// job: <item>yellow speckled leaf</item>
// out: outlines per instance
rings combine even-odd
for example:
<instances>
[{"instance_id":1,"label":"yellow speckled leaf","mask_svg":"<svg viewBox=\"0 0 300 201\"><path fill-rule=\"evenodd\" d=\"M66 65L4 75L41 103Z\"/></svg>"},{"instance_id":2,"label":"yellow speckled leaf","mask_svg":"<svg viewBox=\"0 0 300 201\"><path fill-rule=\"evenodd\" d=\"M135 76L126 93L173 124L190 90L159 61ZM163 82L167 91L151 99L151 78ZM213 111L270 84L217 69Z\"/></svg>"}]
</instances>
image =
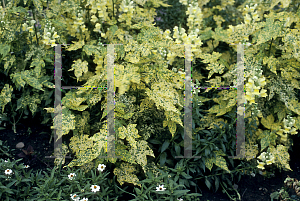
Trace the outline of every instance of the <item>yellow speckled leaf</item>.
<instances>
[{"instance_id":1,"label":"yellow speckled leaf","mask_svg":"<svg viewBox=\"0 0 300 201\"><path fill-rule=\"evenodd\" d=\"M172 121L168 121L169 132L170 131L172 135L172 138L175 134L176 130L176 123Z\"/></svg>"},{"instance_id":2,"label":"yellow speckled leaf","mask_svg":"<svg viewBox=\"0 0 300 201\"><path fill-rule=\"evenodd\" d=\"M215 160L215 158L208 158L210 159L206 159L205 162L205 166L211 171L212 168Z\"/></svg>"},{"instance_id":3,"label":"yellow speckled leaf","mask_svg":"<svg viewBox=\"0 0 300 201\"><path fill-rule=\"evenodd\" d=\"M2 112L4 112L4 109L5 105L11 101L11 96L13 91L13 87L9 86L9 84L5 84L4 88L1 90L0 99L0 105L2 109Z\"/></svg>"},{"instance_id":4,"label":"yellow speckled leaf","mask_svg":"<svg viewBox=\"0 0 300 201\"><path fill-rule=\"evenodd\" d=\"M224 158L218 155L217 156L215 160L215 164L221 168L225 170L229 173L230 173L230 171L227 166L226 161Z\"/></svg>"},{"instance_id":5,"label":"yellow speckled leaf","mask_svg":"<svg viewBox=\"0 0 300 201\"><path fill-rule=\"evenodd\" d=\"M136 128L137 124L129 124L126 129L124 126L118 128L119 132L119 136L118 137L122 139L126 139L125 138L129 141L129 143L132 147L136 149L137 148L136 146L136 142L135 138L138 138L142 136L138 135L138 130Z\"/></svg>"},{"instance_id":6,"label":"yellow speckled leaf","mask_svg":"<svg viewBox=\"0 0 300 201\"><path fill-rule=\"evenodd\" d=\"M76 50L77 50L83 47L85 43L84 40L81 40L77 42L71 41L75 44L71 44L67 50L69 51Z\"/></svg>"},{"instance_id":7,"label":"yellow speckled leaf","mask_svg":"<svg viewBox=\"0 0 300 201\"><path fill-rule=\"evenodd\" d=\"M283 167L288 170L293 171L290 167L288 163L289 159L290 161L289 157L288 148L282 145L277 145L276 149L272 146L269 147L271 152L275 158L275 161L278 167Z\"/></svg>"},{"instance_id":8,"label":"yellow speckled leaf","mask_svg":"<svg viewBox=\"0 0 300 201\"><path fill-rule=\"evenodd\" d=\"M261 119L261 123L267 128L271 130L272 126L272 125L274 122L274 118L272 114L270 115L265 119L264 117L262 118Z\"/></svg>"},{"instance_id":9,"label":"yellow speckled leaf","mask_svg":"<svg viewBox=\"0 0 300 201\"><path fill-rule=\"evenodd\" d=\"M119 182L121 186L122 184L123 186L124 182L130 183L141 187L141 184L138 184L139 180L137 176L134 173L136 172L136 168L133 165L125 163L122 163L120 167L116 167L113 172L117 177L118 182Z\"/></svg>"}]
</instances>

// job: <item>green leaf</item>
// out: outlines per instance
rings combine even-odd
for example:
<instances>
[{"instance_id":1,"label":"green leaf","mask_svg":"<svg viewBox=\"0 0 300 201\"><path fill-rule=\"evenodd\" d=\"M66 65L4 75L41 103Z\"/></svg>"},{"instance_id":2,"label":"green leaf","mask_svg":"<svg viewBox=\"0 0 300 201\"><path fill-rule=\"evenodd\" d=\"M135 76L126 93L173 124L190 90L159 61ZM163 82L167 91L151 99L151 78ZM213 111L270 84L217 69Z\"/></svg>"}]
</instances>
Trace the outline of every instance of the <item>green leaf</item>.
<instances>
[{"instance_id":1,"label":"green leaf","mask_svg":"<svg viewBox=\"0 0 300 201\"><path fill-rule=\"evenodd\" d=\"M6 55L10 52L10 45L4 44L0 44L0 53L3 55L0 61L1 62Z\"/></svg>"},{"instance_id":2,"label":"green leaf","mask_svg":"<svg viewBox=\"0 0 300 201\"><path fill-rule=\"evenodd\" d=\"M158 140L154 139L149 139L148 141L153 144L160 144L162 143Z\"/></svg>"},{"instance_id":3,"label":"green leaf","mask_svg":"<svg viewBox=\"0 0 300 201\"><path fill-rule=\"evenodd\" d=\"M163 144L161 149L161 153L165 151L169 146L170 143L169 140L166 140Z\"/></svg>"},{"instance_id":4,"label":"green leaf","mask_svg":"<svg viewBox=\"0 0 300 201\"><path fill-rule=\"evenodd\" d=\"M217 177L215 177L215 182L216 192L218 190L219 186L219 178Z\"/></svg>"},{"instance_id":5,"label":"green leaf","mask_svg":"<svg viewBox=\"0 0 300 201\"><path fill-rule=\"evenodd\" d=\"M180 154L180 149L181 149L179 145L177 144L175 144L175 151L177 156L181 155Z\"/></svg>"},{"instance_id":6,"label":"green leaf","mask_svg":"<svg viewBox=\"0 0 300 201\"><path fill-rule=\"evenodd\" d=\"M205 178L205 182L206 186L210 189L211 187L211 183L207 180L209 179Z\"/></svg>"},{"instance_id":7,"label":"green leaf","mask_svg":"<svg viewBox=\"0 0 300 201\"><path fill-rule=\"evenodd\" d=\"M168 153L164 152L160 155L160 166L163 167L166 161L167 154Z\"/></svg>"},{"instance_id":8,"label":"green leaf","mask_svg":"<svg viewBox=\"0 0 300 201\"><path fill-rule=\"evenodd\" d=\"M175 190L173 194L174 195L180 195L180 196L184 195L184 194L189 192L191 190Z\"/></svg>"}]
</instances>

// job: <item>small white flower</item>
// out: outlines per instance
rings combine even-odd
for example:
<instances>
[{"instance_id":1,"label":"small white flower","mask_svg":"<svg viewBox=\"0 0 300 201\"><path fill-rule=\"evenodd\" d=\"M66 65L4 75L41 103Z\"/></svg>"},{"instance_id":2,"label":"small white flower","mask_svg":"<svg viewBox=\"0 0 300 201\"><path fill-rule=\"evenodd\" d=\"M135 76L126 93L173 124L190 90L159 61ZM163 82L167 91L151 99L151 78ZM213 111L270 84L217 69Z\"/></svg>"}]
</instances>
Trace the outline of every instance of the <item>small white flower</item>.
<instances>
[{"instance_id":1,"label":"small white flower","mask_svg":"<svg viewBox=\"0 0 300 201\"><path fill-rule=\"evenodd\" d=\"M167 188L164 188L164 185L159 185L159 187L156 187L156 191L163 191Z\"/></svg>"},{"instance_id":2,"label":"small white flower","mask_svg":"<svg viewBox=\"0 0 300 201\"><path fill-rule=\"evenodd\" d=\"M80 201L88 201L88 198L84 198Z\"/></svg>"},{"instance_id":3,"label":"small white flower","mask_svg":"<svg viewBox=\"0 0 300 201\"><path fill-rule=\"evenodd\" d=\"M6 159L5 162L8 162Z\"/></svg>"},{"instance_id":4,"label":"small white flower","mask_svg":"<svg viewBox=\"0 0 300 201\"><path fill-rule=\"evenodd\" d=\"M255 175L252 171L251 176L254 177L255 177Z\"/></svg>"},{"instance_id":5,"label":"small white flower","mask_svg":"<svg viewBox=\"0 0 300 201\"><path fill-rule=\"evenodd\" d=\"M181 198L177 198L177 200L182 201L184 200Z\"/></svg>"},{"instance_id":6,"label":"small white flower","mask_svg":"<svg viewBox=\"0 0 300 201\"><path fill-rule=\"evenodd\" d=\"M12 172L12 170L10 169L6 169L5 171L5 175L6 174L10 175Z\"/></svg>"},{"instance_id":7,"label":"small white flower","mask_svg":"<svg viewBox=\"0 0 300 201\"><path fill-rule=\"evenodd\" d=\"M99 164L97 169L102 172L104 171L102 170L104 170L106 166L103 164Z\"/></svg>"},{"instance_id":8,"label":"small white flower","mask_svg":"<svg viewBox=\"0 0 300 201\"><path fill-rule=\"evenodd\" d=\"M71 181L76 175L75 173L70 173L68 176Z\"/></svg>"},{"instance_id":9,"label":"small white flower","mask_svg":"<svg viewBox=\"0 0 300 201\"><path fill-rule=\"evenodd\" d=\"M75 195L70 194L72 200L79 201L80 197L78 195L74 194Z\"/></svg>"},{"instance_id":10,"label":"small white flower","mask_svg":"<svg viewBox=\"0 0 300 201\"><path fill-rule=\"evenodd\" d=\"M29 165L25 165L24 168L29 168L30 166Z\"/></svg>"},{"instance_id":11,"label":"small white flower","mask_svg":"<svg viewBox=\"0 0 300 201\"><path fill-rule=\"evenodd\" d=\"M100 190L100 186L97 185L93 185L90 187L92 192L96 192Z\"/></svg>"}]
</instances>

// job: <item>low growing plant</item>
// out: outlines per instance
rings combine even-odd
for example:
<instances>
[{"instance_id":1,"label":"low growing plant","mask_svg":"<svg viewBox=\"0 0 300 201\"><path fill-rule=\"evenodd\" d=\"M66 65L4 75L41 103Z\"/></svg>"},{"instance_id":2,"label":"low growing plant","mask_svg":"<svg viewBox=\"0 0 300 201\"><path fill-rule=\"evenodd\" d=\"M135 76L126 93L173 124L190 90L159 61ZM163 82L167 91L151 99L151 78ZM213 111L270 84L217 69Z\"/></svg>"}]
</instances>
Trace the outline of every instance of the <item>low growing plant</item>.
<instances>
[{"instance_id":1,"label":"low growing plant","mask_svg":"<svg viewBox=\"0 0 300 201\"><path fill-rule=\"evenodd\" d=\"M274 192L270 194L271 201L279 199L279 201L299 201L300 199L300 183L297 179L293 178L290 178L288 175L284 182L284 187L283 187L278 191ZM289 196L289 190L290 190L293 189L296 194L296 195Z\"/></svg>"}]
</instances>

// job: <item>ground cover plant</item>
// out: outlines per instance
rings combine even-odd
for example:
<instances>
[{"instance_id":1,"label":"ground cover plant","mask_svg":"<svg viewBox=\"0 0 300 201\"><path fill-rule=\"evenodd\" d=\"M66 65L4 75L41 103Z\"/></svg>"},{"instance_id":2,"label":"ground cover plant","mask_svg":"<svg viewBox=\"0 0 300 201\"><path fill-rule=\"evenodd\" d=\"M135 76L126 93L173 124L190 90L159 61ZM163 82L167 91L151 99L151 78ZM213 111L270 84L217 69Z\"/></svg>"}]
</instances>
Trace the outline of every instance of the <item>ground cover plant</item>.
<instances>
[{"instance_id":1,"label":"ground cover plant","mask_svg":"<svg viewBox=\"0 0 300 201\"><path fill-rule=\"evenodd\" d=\"M6 112L20 110L28 114L27 105L32 114L38 111L45 116L44 122L48 122L51 117L44 112L54 113L54 108L49 107L53 93L52 72L50 72L52 47L56 44L74 43L64 49L79 55L70 59L71 68L66 71L74 71L76 83L82 82L86 86L101 86L106 84L107 48L100 43L125 45L115 46L115 80L116 104L115 109L116 155L124 156L120 159L103 159L97 157L108 151L105 142L106 134L106 91L82 88L65 92L62 100L63 108L63 137L69 136L71 142L63 144L64 155L71 151L76 158L62 168L79 166L86 174L100 165L114 164L113 172L119 184L131 184L139 196L144 197L153 186L143 186L141 180L147 176L148 181L152 179L147 166L165 169L163 174L158 169L153 172L161 183L154 181L158 188L156 192L167 189L164 194L155 194L152 198L168 200L188 196L183 187L198 186L191 178L201 179L208 187L217 190L220 186L231 198L226 190L230 188L239 195L234 187L233 182L238 181L243 173L256 173L260 170L263 175L270 176L275 168L290 170L288 149L292 146L291 135L295 135L299 126L299 105L293 89L299 89L297 69L299 65L299 5L294 2L281 1L282 10L272 10L280 1L273 1L266 3L243 1L192 1L178 1L186 8L187 24L162 31L153 25L156 7L168 5L160 1L118 1L63 1L58 5L56 1L51 2L27 1L5 2L2 11L2 32L3 36L1 53L3 57L5 80L2 84L1 99L2 114L7 103L17 99L17 104L11 104L11 108L6 108ZM183 141L184 69L184 48L176 45L181 43L192 44L193 80L193 148L195 155L200 155L202 159L175 159L175 156L182 155L184 145ZM245 49L245 77L246 91L245 102L246 110L236 107L236 90L207 90L201 93L195 86L235 86L236 47L230 43L251 42L251 46ZM245 114L247 143L244 145L247 156L254 155L254 159L233 160L226 156L235 154L235 122L236 110L240 114ZM19 41L21 37L26 38L23 45L13 49L13 42ZM11 95L13 90L22 89L21 98ZM174 185L178 185L178 193L171 192ZM65 160L55 160L55 164L65 164ZM174 179L163 180L167 173ZM30 65L23 63L24 59L31 61ZM32 18L28 13L28 9L32 11ZM21 56L14 56L11 50ZM15 126L15 118L10 122ZM49 8L43 13L43 7Z\"/></svg>"}]
</instances>

